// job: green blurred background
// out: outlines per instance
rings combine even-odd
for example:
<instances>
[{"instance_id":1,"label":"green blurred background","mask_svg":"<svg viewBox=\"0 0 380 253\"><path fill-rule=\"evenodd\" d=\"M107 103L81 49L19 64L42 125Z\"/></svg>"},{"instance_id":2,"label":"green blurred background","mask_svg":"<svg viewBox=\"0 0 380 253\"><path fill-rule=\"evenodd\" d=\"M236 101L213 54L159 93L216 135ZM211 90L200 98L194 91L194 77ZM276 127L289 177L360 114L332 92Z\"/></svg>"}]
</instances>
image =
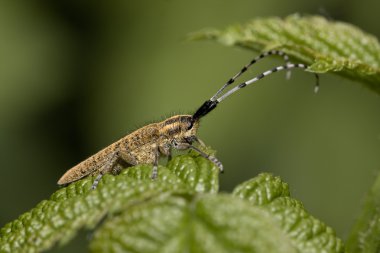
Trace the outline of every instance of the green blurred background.
<instances>
[{"instance_id":1,"label":"green blurred background","mask_svg":"<svg viewBox=\"0 0 380 253\"><path fill-rule=\"evenodd\" d=\"M161 120L170 115L181 113L191 113L257 53L229 48L210 42L189 42L184 40L188 33L208 27L223 28L228 25L242 23L259 16L285 16L296 12L328 15L332 18L352 23L379 37L380 31L377 20L380 2L375 0L283 1L276 0L256 1L181 0L133 1L21 1L1 0L0 8L0 227L48 197L57 189L56 181L70 167L129 132L150 122ZM286 82L284 73L277 74L229 98L201 122L199 137L218 151L217 156L224 164L226 173L220 177L222 191L229 191L237 184L265 171L279 175L290 184L293 196L301 200L312 214L336 229L339 236L345 237L359 211L363 197L380 168L380 97L356 83L333 75L321 75L321 93L313 94L314 76L295 69L290 80ZM86 232L60 252L86 250ZM245 79L264 69L283 62L275 57L262 63L243 77Z\"/></svg>"}]
</instances>

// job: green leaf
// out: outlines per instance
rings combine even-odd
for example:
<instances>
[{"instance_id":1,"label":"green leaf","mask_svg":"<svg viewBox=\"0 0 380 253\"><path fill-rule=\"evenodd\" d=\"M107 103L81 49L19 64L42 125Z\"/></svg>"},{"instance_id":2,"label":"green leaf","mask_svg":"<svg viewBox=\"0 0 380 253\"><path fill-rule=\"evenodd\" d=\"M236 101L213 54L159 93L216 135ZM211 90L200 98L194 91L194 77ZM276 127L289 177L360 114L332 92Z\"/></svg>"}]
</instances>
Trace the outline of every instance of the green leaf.
<instances>
[{"instance_id":1,"label":"green leaf","mask_svg":"<svg viewBox=\"0 0 380 253\"><path fill-rule=\"evenodd\" d=\"M40 202L37 206L14 221L9 223L0 230L0 252L36 252L48 249L58 242L61 246L68 241L82 228L94 228L103 217L119 212L138 202L145 201L167 194L176 193L209 192L217 190L218 181L217 168L207 160L196 156L177 156L168 165L169 169L160 166L158 179L154 181L150 180L151 166L141 165L129 168L117 176L105 175L98 186L96 190L90 190L94 178L89 177L71 184L67 187L60 189L47 200Z\"/></svg>"},{"instance_id":2,"label":"green leaf","mask_svg":"<svg viewBox=\"0 0 380 253\"><path fill-rule=\"evenodd\" d=\"M219 169L213 163L206 159L202 157L196 152L189 152L189 155L185 155L177 156L173 159L167 164L167 169L177 177L177 181L187 186L191 190L200 193L217 193L219 188L219 182L218 178L219 174ZM137 180L146 180L151 181L151 170L128 169L123 172L130 177ZM158 172L161 173L161 167Z\"/></svg>"},{"instance_id":3,"label":"green leaf","mask_svg":"<svg viewBox=\"0 0 380 253\"><path fill-rule=\"evenodd\" d=\"M301 203L289 197L288 186L279 179L268 174L262 174L257 177L238 186L232 195L222 194L217 195L205 194L197 195L181 194L161 196L151 201L132 206L113 219L108 219L96 232L90 247L93 252L223 252L345 252L341 240L337 238L331 229L307 213Z\"/></svg>"},{"instance_id":4,"label":"green leaf","mask_svg":"<svg viewBox=\"0 0 380 253\"><path fill-rule=\"evenodd\" d=\"M198 153L192 152L193 157L183 156L177 157L177 159L173 159L168 165L168 169L174 173L180 178L183 183L187 185L192 189L197 192L204 192L217 193L219 188L219 180L218 182L219 169L212 163L200 156Z\"/></svg>"},{"instance_id":5,"label":"green leaf","mask_svg":"<svg viewBox=\"0 0 380 253\"><path fill-rule=\"evenodd\" d=\"M242 199L248 200L250 202L254 205L262 206L271 203L276 199L282 197L290 197L290 194L288 184L284 183L279 177L274 177L272 174L263 173L252 179L242 183L234 188L233 195L234 195Z\"/></svg>"},{"instance_id":6,"label":"green leaf","mask_svg":"<svg viewBox=\"0 0 380 253\"><path fill-rule=\"evenodd\" d=\"M347 248L348 252L354 252L358 253L362 252L371 253L379 252L380 246L380 173L376 178L375 182L368 193L366 198L364 204L362 212L352 230L347 241Z\"/></svg>"},{"instance_id":7,"label":"green leaf","mask_svg":"<svg viewBox=\"0 0 380 253\"><path fill-rule=\"evenodd\" d=\"M155 201L133 207L116 218L108 221L96 232L90 247L93 252L174 252L218 252L222 253L237 252L297 252L278 227L271 216L259 208L254 208L246 202L227 195L204 195L197 197L170 197L163 200Z\"/></svg>"},{"instance_id":8,"label":"green leaf","mask_svg":"<svg viewBox=\"0 0 380 253\"><path fill-rule=\"evenodd\" d=\"M287 184L282 182L280 178L272 176L271 174L263 173L255 178L245 182L235 188L232 194L242 199L249 201L254 206L259 206L263 208L271 214L275 222L287 237L293 247L297 249L297 252L344 252L343 242L336 236L334 231L323 223L310 215L303 207L302 203L290 197L289 189Z\"/></svg>"},{"instance_id":9,"label":"green leaf","mask_svg":"<svg viewBox=\"0 0 380 253\"><path fill-rule=\"evenodd\" d=\"M95 230L90 246L93 252L266 252L343 252L343 246L341 242L328 227L307 213L300 202L290 198L288 186L278 178L267 174L263 174L238 186L232 194L215 194L218 189L218 169L210 162L197 154L177 156L165 167L159 167L159 179L151 181L151 166L141 165L125 169L119 176L105 175L95 191L90 189L94 178L89 177L69 185L53 194L49 200L44 200L33 209L7 225L0 230L0 252L37 252L52 248L55 244L64 245L81 229Z\"/></svg>"},{"instance_id":10,"label":"green leaf","mask_svg":"<svg viewBox=\"0 0 380 253\"><path fill-rule=\"evenodd\" d=\"M267 18L258 18L251 21L244 25L237 25L231 26L223 30L210 29L192 34L190 38L195 39L211 39L228 46L236 46L246 48L257 51L263 51L273 49L283 50L285 52L296 60L309 65L308 71L320 73L333 72L351 79L362 82L369 88L380 94L380 45L377 38L348 23L327 20L319 16L302 16L295 14L282 19L277 17Z\"/></svg>"}]
</instances>

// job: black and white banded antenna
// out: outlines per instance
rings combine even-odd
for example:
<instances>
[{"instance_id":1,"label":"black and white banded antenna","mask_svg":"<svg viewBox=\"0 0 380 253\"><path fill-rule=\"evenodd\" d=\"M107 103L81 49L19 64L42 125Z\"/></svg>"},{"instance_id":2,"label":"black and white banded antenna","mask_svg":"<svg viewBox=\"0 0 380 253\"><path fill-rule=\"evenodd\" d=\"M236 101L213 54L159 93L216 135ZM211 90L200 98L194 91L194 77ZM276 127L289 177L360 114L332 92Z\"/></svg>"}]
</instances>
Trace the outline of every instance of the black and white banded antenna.
<instances>
[{"instance_id":1,"label":"black and white banded antenna","mask_svg":"<svg viewBox=\"0 0 380 253\"><path fill-rule=\"evenodd\" d=\"M216 93L210 100L216 100L216 99L224 89L230 85L241 75L248 70L248 68L262 59L268 56L273 55L277 55L282 56L286 64L290 64L288 55L283 52L284 51L275 50L271 50L266 52L265 52L254 58L251 62L246 65L234 76L227 81ZM289 69L286 74L286 79L290 79L291 73Z\"/></svg>"},{"instance_id":2,"label":"black and white banded antenna","mask_svg":"<svg viewBox=\"0 0 380 253\"><path fill-rule=\"evenodd\" d=\"M239 72L220 88L209 100L205 101L203 105L193 114L193 121L197 121L202 117L206 115L214 109L217 105L219 103L237 91L251 84L256 82L265 77L278 71L287 70L287 78L290 77L290 70L294 68L307 69L308 67L307 65L299 63L294 64L289 62L288 56L282 51L273 50L261 54L254 59L248 64L244 66L240 72ZM234 87L223 94L224 89L230 85L242 74L251 66L259 60L267 56L276 54L284 57L286 64L279 66L266 71L247 81L239 84ZM315 72L316 82L314 89L314 92L317 93L319 89L319 75Z\"/></svg>"}]
</instances>

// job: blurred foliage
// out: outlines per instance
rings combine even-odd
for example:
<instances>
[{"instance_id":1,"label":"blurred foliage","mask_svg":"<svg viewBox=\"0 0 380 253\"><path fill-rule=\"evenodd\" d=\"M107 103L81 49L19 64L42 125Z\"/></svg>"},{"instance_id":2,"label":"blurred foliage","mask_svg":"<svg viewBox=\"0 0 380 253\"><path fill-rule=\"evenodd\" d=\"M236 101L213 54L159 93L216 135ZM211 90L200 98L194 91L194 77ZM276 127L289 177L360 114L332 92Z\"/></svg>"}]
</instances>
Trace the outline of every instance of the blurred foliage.
<instances>
[{"instance_id":1,"label":"blurred foliage","mask_svg":"<svg viewBox=\"0 0 380 253\"><path fill-rule=\"evenodd\" d=\"M364 207L361 214L357 220L348 238L347 243L347 252L378 252L380 247L380 211L380 175L378 175L373 185L369 191L365 200L363 207Z\"/></svg>"},{"instance_id":2,"label":"blurred foliage","mask_svg":"<svg viewBox=\"0 0 380 253\"><path fill-rule=\"evenodd\" d=\"M0 205L0 227L16 218L56 190L56 181L67 169L136 128L170 115L181 113L191 113L249 60L257 54L250 51L207 43L184 42L185 35L208 26L222 28L232 24L245 23L253 18L273 16L284 17L292 13L322 14L330 20L340 20L356 25L365 31L380 37L380 28L376 22L380 2L372 0L322 0L318 1L286 0L249 1L245 0L227 1L210 0L180 1L165 0L151 1L71 1L22 0L18 1L0 1L0 141L0 203L13 203ZM380 103L378 95L335 75L321 75L321 91L315 96L309 87L315 82L309 74L295 70L290 81L285 81L282 74L274 75L228 100L225 104L202 121L199 135L204 142L218 149L218 158L225 164L226 173L220 179L221 191L230 191L239 183L264 171L278 175L291 185L292 196L302 201L308 211L333 227L341 238L346 237L353 220L359 213L359 203L377 173L380 162L380 119L377 114ZM62 249L55 248L53 252L84 252L87 246L86 233L81 233L72 242ZM247 77L262 70L282 62L269 58L247 73Z\"/></svg>"},{"instance_id":3,"label":"blurred foliage","mask_svg":"<svg viewBox=\"0 0 380 253\"><path fill-rule=\"evenodd\" d=\"M263 174L238 186L232 194L215 194L218 189L218 168L208 160L194 154L190 156L177 156L168 164L168 168L160 167L159 179L151 181L151 166L143 165L129 168L117 176L106 175L96 190L91 190L92 178L83 179L57 191L47 200L42 201L34 208L0 230L0 252L37 252L48 249L57 244L64 245L82 228L97 228L91 242L91 251L97 252L273 252L344 252L343 244L331 229L307 213L300 202L291 198L287 184L269 174Z\"/></svg>"}]
</instances>

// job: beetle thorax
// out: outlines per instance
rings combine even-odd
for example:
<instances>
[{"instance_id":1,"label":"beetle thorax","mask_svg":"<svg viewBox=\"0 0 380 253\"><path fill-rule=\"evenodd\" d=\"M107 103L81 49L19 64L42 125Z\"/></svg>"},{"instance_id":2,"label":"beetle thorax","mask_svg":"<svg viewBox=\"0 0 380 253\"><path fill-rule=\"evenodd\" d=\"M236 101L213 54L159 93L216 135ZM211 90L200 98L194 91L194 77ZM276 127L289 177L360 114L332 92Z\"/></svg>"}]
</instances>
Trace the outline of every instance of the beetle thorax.
<instances>
[{"instance_id":1,"label":"beetle thorax","mask_svg":"<svg viewBox=\"0 0 380 253\"><path fill-rule=\"evenodd\" d=\"M177 115L172 117L171 117L161 122L160 131L160 135L162 136L166 136L166 138L171 139L186 139L196 135L199 124L198 121L194 122L193 123L193 119L191 115Z\"/></svg>"}]
</instances>

